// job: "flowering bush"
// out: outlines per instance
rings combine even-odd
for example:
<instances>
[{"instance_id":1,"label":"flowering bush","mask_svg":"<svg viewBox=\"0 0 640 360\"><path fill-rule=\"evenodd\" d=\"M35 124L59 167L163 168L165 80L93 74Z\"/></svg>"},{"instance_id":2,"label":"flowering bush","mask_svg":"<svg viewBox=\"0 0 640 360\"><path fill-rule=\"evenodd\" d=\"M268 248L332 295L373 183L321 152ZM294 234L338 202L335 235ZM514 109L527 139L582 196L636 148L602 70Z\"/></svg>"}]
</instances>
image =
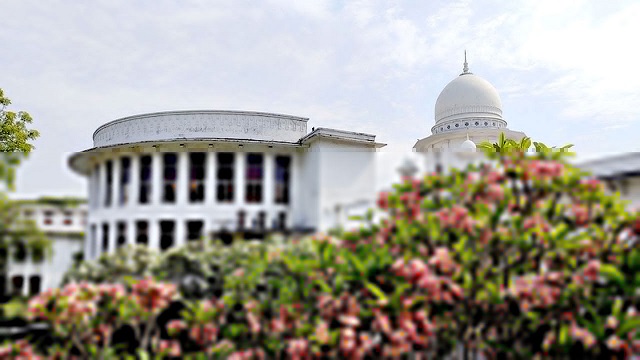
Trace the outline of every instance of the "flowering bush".
<instances>
[{"instance_id":1,"label":"flowering bush","mask_svg":"<svg viewBox=\"0 0 640 360\"><path fill-rule=\"evenodd\" d=\"M624 211L624 204L615 196L606 195L601 184L567 164L558 153L541 152L531 156L517 151L493 154L494 165L472 166L464 170L405 180L390 192L381 194L378 203L385 216L382 222L334 237L319 236L308 244L282 248L261 247L223 265L221 291L182 301L182 310L174 318L163 318L162 310L177 293L176 288L147 279L133 281L128 286L76 284L32 299L30 312L49 321L58 335L70 339L68 345L87 355L107 350L113 329L126 324L136 330L140 350L163 356L236 359L411 358L419 359L444 358L462 348L461 356L481 354L490 359L545 358L629 358L640 355L640 315L637 310L640 305L640 215Z\"/></svg>"}]
</instances>

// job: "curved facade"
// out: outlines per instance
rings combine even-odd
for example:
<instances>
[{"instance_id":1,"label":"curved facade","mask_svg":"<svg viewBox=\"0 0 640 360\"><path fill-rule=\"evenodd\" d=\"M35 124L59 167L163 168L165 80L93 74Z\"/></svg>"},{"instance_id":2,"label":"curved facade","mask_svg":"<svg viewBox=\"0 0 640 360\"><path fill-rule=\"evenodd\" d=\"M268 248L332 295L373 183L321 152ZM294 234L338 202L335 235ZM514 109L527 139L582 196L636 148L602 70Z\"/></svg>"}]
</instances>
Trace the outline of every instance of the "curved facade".
<instances>
[{"instance_id":1,"label":"curved facade","mask_svg":"<svg viewBox=\"0 0 640 360\"><path fill-rule=\"evenodd\" d=\"M364 180L345 186L341 179L367 173L375 177L374 157L375 149L380 146L372 135L320 128L307 134L307 118L275 114L238 111L177 111L137 115L116 120L99 127L94 134L94 148L73 155L70 159L70 168L87 177L89 185L89 212L85 254L89 260L125 244L142 243L162 250L204 237L235 238L261 238L271 232L324 230L336 224L336 214L332 211L340 201L353 202L372 197L374 190ZM331 174L339 169L341 175Z\"/></svg>"}]
</instances>

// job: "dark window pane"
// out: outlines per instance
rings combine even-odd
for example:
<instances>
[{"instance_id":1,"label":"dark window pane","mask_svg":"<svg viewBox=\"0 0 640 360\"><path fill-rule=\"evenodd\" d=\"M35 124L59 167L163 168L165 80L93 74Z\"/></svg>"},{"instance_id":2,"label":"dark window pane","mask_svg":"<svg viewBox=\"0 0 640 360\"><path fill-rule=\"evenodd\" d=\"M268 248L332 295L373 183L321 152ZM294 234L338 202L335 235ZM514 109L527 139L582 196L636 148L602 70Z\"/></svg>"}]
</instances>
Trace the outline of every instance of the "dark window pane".
<instances>
[{"instance_id":1,"label":"dark window pane","mask_svg":"<svg viewBox=\"0 0 640 360\"><path fill-rule=\"evenodd\" d=\"M12 288L13 294L18 295L22 294L24 284L24 280L23 276L19 275L17 275L12 277Z\"/></svg>"},{"instance_id":2,"label":"dark window pane","mask_svg":"<svg viewBox=\"0 0 640 360\"><path fill-rule=\"evenodd\" d=\"M198 240L202 237L203 221L187 221L187 240L189 241L193 241Z\"/></svg>"},{"instance_id":3,"label":"dark window pane","mask_svg":"<svg viewBox=\"0 0 640 360\"><path fill-rule=\"evenodd\" d=\"M105 223L105 224L102 225L102 250L103 252L107 252L109 248L109 225Z\"/></svg>"},{"instance_id":4,"label":"dark window pane","mask_svg":"<svg viewBox=\"0 0 640 360\"><path fill-rule=\"evenodd\" d=\"M40 276L36 275L32 275L29 279L29 294L31 295L35 295L39 293L40 292L41 284L41 280Z\"/></svg>"},{"instance_id":5,"label":"dark window pane","mask_svg":"<svg viewBox=\"0 0 640 360\"><path fill-rule=\"evenodd\" d=\"M160 221L161 234L160 239L160 249L165 250L173 246L175 234L174 233L175 224L174 221Z\"/></svg>"}]
</instances>

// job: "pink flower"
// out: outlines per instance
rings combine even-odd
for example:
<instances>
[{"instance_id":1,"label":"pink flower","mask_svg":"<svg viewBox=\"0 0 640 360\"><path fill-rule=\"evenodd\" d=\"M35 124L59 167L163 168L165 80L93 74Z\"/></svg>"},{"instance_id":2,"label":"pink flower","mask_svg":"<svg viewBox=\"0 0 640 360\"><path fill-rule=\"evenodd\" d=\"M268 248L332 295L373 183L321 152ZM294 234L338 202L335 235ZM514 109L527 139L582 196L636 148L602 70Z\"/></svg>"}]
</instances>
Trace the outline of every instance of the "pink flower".
<instances>
[{"instance_id":1,"label":"pink flower","mask_svg":"<svg viewBox=\"0 0 640 360\"><path fill-rule=\"evenodd\" d=\"M243 268L239 268L235 270L234 270L232 274L232 276L237 277L244 277L245 273L245 270Z\"/></svg>"},{"instance_id":2,"label":"pink flower","mask_svg":"<svg viewBox=\"0 0 640 360\"><path fill-rule=\"evenodd\" d=\"M379 195L377 202L378 207L382 209L387 209L389 205L389 193L387 192L381 192Z\"/></svg>"},{"instance_id":3,"label":"pink flower","mask_svg":"<svg viewBox=\"0 0 640 360\"><path fill-rule=\"evenodd\" d=\"M618 319L617 318L613 316L609 316L606 321L605 326L607 328L611 329L615 329L618 327L619 323Z\"/></svg>"},{"instance_id":4,"label":"pink flower","mask_svg":"<svg viewBox=\"0 0 640 360\"><path fill-rule=\"evenodd\" d=\"M393 273L397 276L404 277L408 276L408 272L406 270L404 259L400 258L399 258L392 264L391 269L392 273Z\"/></svg>"},{"instance_id":5,"label":"pink flower","mask_svg":"<svg viewBox=\"0 0 640 360\"><path fill-rule=\"evenodd\" d=\"M159 350L161 353L165 353L173 357L179 357L181 354L181 349L180 344L178 341L172 340L161 340L159 346Z\"/></svg>"},{"instance_id":6,"label":"pink flower","mask_svg":"<svg viewBox=\"0 0 640 360\"><path fill-rule=\"evenodd\" d=\"M214 325L210 323L207 323L202 325L191 327L189 334L190 338L192 339L201 346L206 345L214 341L218 334L219 329Z\"/></svg>"},{"instance_id":7,"label":"pink flower","mask_svg":"<svg viewBox=\"0 0 640 360\"><path fill-rule=\"evenodd\" d=\"M141 306L143 310L153 313L157 313L168 306L169 302L177 295L177 289L174 284L157 282L150 277L148 277L137 282L132 285L132 294L136 302Z\"/></svg>"},{"instance_id":8,"label":"pink flower","mask_svg":"<svg viewBox=\"0 0 640 360\"><path fill-rule=\"evenodd\" d=\"M615 351L620 349L622 345L622 341L618 336L614 335L613 335L609 337L606 342L606 346Z\"/></svg>"},{"instance_id":9,"label":"pink flower","mask_svg":"<svg viewBox=\"0 0 640 360\"><path fill-rule=\"evenodd\" d=\"M445 274L451 274L456 267L456 265L450 255L448 249L444 247L441 247L436 249L434 254L429 261L429 264L434 266L438 269Z\"/></svg>"},{"instance_id":10,"label":"pink flower","mask_svg":"<svg viewBox=\"0 0 640 360\"><path fill-rule=\"evenodd\" d=\"M600 261L596 260L590 260L587 264L584 270L584 276L587 280L591 281L595 281L597 280L600 268Z\"/></svg>"},{"instance_id":11,"label":"pink flower","mask_svg":"<svg viewBox=\"0 0 640 360\"><path fill-rule=\"evenodd\" d=\"M339 318L340 323L348 327L352 327L354 328L359 326L360 325L360 321L356 316L342 315Z\"/></svg>"},{"instance_id":12,"label":"pink flower","mask_svg":"<svg viewBox=\"0 0 640 360\"><path fill-rule=\"evenodd\" d=\"M288 342L287 352L292 360L297 360L302 359L307 356L308 348L308 341L305 339L293 339Z\"/></svg>"},{"instance_id":13,"label":"pink flower","mask_svg":"<svg viewBox=\"0 0 640 360\"><path fill-rule=\"evenodd\" d=\"M248 313L247 316L247 320L249 327L250 331L254 334L260 333L261 325L259 321L256 316L252 313Z\"/></svg>"},{"instance_id":14,"label":"pink flower","mask_svg":"<svg viewBox=\"0 0 640 360\"><path fill-rule=\"evenodd\" d=\"M172 320L168 322L167 327L167 331L168 331L170 335L174 335L186 328L186 325L184 321L180 320Z\"/></svg>"},{"instance_id":15,"label":"pink flower","mask_svg":"<svg viewBox=\"0 0 640 360\"><path fill-rule=\"evenodd\" d=\"M602 182L597 179L593 178L589 178L591 179L582 179L580 180L580 184L585 187L588 191L590 191L594 192L600 190L602 187Z\"/></svg>"},{"instance_id":16,"label":"pink flower","mask_svg":"<svg viewBox=\"0 0 640 360\"><path fill-rule=\"evenodd\" d=\"M329 328L327 323L323 321L321 321L316 328L315 332L315 336L317 340L321 343L328 343L331 339L329 332Z\"/></svg>"},{"instance_id":17,"label":"pink flower","mask_svg":"<svg viewBox=\"0 0 640 360\"><path fill-rule=\"evenodd\" d=\"M429 273L429 270L427 266L422 260L418 259L414 259L409 262L408 271L408 275L410 279L410 280L414 281L420 278Z\"/></svg>"}]
</instances>

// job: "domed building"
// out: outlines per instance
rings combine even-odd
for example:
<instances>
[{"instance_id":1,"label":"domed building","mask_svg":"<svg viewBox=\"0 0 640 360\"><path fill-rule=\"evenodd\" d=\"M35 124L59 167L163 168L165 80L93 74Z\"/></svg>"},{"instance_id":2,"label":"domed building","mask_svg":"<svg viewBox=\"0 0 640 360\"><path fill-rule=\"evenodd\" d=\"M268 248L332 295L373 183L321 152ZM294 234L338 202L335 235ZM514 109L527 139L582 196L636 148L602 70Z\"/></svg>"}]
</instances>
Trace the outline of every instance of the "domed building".
<instances>
[{"instance_id":1,"label":"domed building","mask_svg":"<svg viewBox=\"0 0 640 360\"><path fill-rule=\"evenodd\" d=\"M94 147L72 155L69 161L71 168L88 179L88 207L87 230L84 248L85 259L89 260L126 244L144 244L162 250L205 237L219 238L227 241L250 238L263 238L273 232L300 232L323 231L343 223L354 207L366 208L373 205L375 193L375 151L385 145L376 142L374 135L324 128L315 128L307 132L307 118L276 114L241 111L175 111L137 115L118 119L100 126L93 135Z\"/></svg>"},{"instance_id":2,"label":"domed building","mask_svg":"<svg viewBox=\"0 0 640 360\"><path fill-rule=\"evenodd\" d=\"M417 152L425 153L427 171L435 171L440 169L444 166L460 166L469 160L469 153L475 152L476 144L486 141L495 142L503 131L507 138L518 140L526 136L523 132L514 131L507 128L507 121L503 118L502 103L498 92L488 81L470 72L465 54L465 59L462 73L445 86L436 100L435 109L435 123L431 129L431 135L417 141L413 148Z\"/></svg>"}]
</instances>

